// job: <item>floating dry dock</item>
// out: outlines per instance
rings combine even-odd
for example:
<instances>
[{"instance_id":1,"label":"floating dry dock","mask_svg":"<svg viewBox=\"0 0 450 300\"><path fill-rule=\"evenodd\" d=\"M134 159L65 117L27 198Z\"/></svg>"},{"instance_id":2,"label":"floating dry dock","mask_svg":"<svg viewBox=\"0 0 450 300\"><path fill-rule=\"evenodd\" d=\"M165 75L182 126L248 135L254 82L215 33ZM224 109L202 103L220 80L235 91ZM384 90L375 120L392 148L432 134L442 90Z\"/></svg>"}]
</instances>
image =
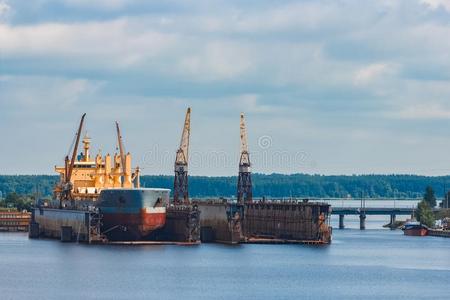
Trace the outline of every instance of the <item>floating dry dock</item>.
<instances>
[{"instance_id":1,"label":"floating dry dock","mask_svg":"<svg viewBox=\"0 0 450 300\"><path fill-rule=\"evenodd\" d=\"M187 245L197 244L201 241L234 244L244 243L267 244L327 244L331 242L331 228L329 224L330 204L304 201L291 201L287 202L273 201L256 202L241 204L219 200L200 201L196 200L190 205L180 205L167 207L166 225L145 240L133 241L108 241L105 232L101 231L101 213L94 211L64 210L47 208L36 208L33 212L30 227L30 238L44 237L59 239L65 242L79 242L94 243L146 245L168 244Z\"/></svg>"},{"instance_id":2,"label":"floating dry dock","mask_svg":"<svg viewBox=\"0 0 450 300\"><path fill-rule=\"evenodd\" d=\"M255 202L240 204L214 200L202 201L194 201L201 212L200 216L201 236L202 242L215 242L236 244L241 243L304 243L327 244L331 242L331 228L329 224L330 204L305 201L289 201L284 202L276 201Z\"/></svg>"}]
</instances>

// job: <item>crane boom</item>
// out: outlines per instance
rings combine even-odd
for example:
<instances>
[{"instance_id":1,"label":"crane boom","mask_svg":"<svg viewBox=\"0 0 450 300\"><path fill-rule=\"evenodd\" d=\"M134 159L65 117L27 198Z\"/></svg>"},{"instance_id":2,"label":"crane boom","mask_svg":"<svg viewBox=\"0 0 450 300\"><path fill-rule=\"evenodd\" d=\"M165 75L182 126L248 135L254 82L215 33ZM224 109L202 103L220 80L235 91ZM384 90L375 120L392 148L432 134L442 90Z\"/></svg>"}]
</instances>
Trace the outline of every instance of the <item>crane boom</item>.
<instances>
[{"instance_id":1,"label":"crane boom","mask_svg":"<svg viewBox=\"0 0 450 300\"><path fill-rule=\"evenodd\" d=\"M122 138L119 126L119 124L116 120L116 126L118 142L120 152L121 164L121 172L123 177L125 174L125 161L124 150L123 145ZM122 181L122 188L123 186L123 179Z\"/></svg>"},{"instance_id":2,"label":"crane boom","mask_svg":"<svg viewBox=\"0 0 450 300\"><path fill-rule=\"evenodd\" d=\"M188 108L186 113L184 125L182 134L179 148L177 152L176 160L175 164L188 164L189 139L190 137L190 118L191 110L192 109Z\"/></svg>"},{"instance_id":3,"label":"crane boom","mask_svg":"<svg viewBox=\"0 0 450 300\"><path fill-rule=\"evenodd\" d=\"M240 120L240 165L248 164L248 166L250 166L250 162L249 157L248 148L247 133L245 123L244 115L245 114L241 113Z\"/></svg>"},{"instance_id":4,"label":"crane boom","mask_svg":"<svg viewBox=\"0 0 450 300\"><path fill-rule=\"evenodd\" d=\"M73 170L76 157L78 149L78 146L83 125L86 114L85 112L82 116L77 133L76 134L76 140L75 142L71 160L70 161L70 165L67 174L66 183L69 183L71 179L72 172Z\"/></svg>"}]
</instances>

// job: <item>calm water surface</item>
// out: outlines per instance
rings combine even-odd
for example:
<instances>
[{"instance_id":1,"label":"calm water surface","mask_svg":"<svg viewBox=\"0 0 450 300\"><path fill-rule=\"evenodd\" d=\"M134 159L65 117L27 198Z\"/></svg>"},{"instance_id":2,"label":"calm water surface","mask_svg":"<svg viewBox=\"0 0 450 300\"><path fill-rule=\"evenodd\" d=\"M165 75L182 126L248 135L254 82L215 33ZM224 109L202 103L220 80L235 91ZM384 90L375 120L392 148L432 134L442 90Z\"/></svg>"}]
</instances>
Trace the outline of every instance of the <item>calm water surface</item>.
<instances>
[{"instance_id":1,"label":"calm water surface","mask_svg":"<svg viewBox=\"0 0 450 300\"><path fill-rule=\"evenodd\" d=\"M450 239L431 237L404 237L401 232L379 229L360 230L351 229L335 230L333 244L325 247L294 245L253 245L227 246L211 244L190 247L174 246L93 246L78 244L65 244L51 240L29 240L26 234L16 233L0 233L0 283L1 299L213 299L314 299L425 299L448 299L450 292ZM368 228L380 228L384 220L368 220ZM357 220L348 219L347 226L357 228Z\"/></svg>"}]
</instances>

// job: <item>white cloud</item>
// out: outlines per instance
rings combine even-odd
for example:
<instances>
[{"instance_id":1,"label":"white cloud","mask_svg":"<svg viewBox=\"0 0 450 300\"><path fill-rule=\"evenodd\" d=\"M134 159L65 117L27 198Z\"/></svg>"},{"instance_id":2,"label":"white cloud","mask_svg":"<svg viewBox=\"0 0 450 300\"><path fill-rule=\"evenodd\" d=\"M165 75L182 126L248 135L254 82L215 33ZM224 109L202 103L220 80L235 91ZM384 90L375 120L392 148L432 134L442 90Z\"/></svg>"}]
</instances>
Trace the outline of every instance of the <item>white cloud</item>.
<instances>
[{"instance_id":1,"label":"white cloud","mask_svg":"<svg viewBox=\"0 0 450 300\"><path fill-rule=\"evenodd\" d=\"M4 1L0 1L0 20L9 13L11 9L10 5L8 5L8 3Z\"/></svg>"},{"instance_id":2,"label":"white cloud","mask_svg":"<svg viewBox=\"0 0 450 300\"><path fill-rule=\"evenodd\" d=\"M4 55L11 56L22 55L26 57L35 56L48 56L55 55L72 59L82 58L88 61L99 62L106 66L116 66L121 67L135 65L144 60L155 56L164 52L175 40L172 35L149 30L143 31L125 18L111 21L68 24L54 23L20 26L0 25L0 50Z\"/></svg>"},{"instance_id":3,"label":"white cloud","mask_svg":"<svg viewBox=\"0 0 450 300\"><path fill-rule=\"evenodd\" d=\"M242 111L248 113L267 113L272 112L273 114L276 109L276 108L270 105L265 104L261 104L261 102L259 98L259 95L255 94L245 94L236 97L233 99L235 103L236 107L237 107Z\"/></svg>"},{"instance_id":4,"label":"white cloud","mask_svg":"<svg viewBox=\"0 0 450 300\"><path fill-rule=\"evenodd\" d=\"M203 148L218 145L228 152L237 151L229 141L239 142L236 134L239 112L248 113L250 137L270 134L278 145L295 149L306 144L308 151L321 166L320 172L345 172L345 166L332 165L337 160L330 152L330 144L343 146L336 155L354 171L369 170L376 165L368 156L376 155L379 163L392 155L381 145L398 143L399 157L404 156L401 137L410 134L421 139L422 120L427 120L433 129L444 131L438 122L450 119L449 50L450 44L450 28L443 12L447 2L437 1L384 0L380 1L259 1L255 3L220 1L173 1L163 3L128 0L95 1L79 0L42 0L32 2L0 0L0 3L13 3L10 25L0 25L0 52L2 61L0 79L0 112L4 121L0 129L23 126L23 130L15 135L18 141L29 141L37 120L46 123L47 129L66 137L73 129L68 116L76 120L82 110L88 109L88 115L97 122L89 128L98 128L118 117L123 122L133 153L145 150L142 135L149 144L164 143L169 149L176 148L180 128L175 119L182 119L186 105L193 105L193 147ZM196 169L197 174L211 174L209 169ZM393 159L384 170L395 168L397 162ZM143 124L150 113L155 122ZM53 153L44 165L48 167L54 160ZM95 136L113 136L107 130ZM54 125L59 122L67 125L67 130ZM164 172L171 172L169 164L164 164ZM52 147L62 147L57 139ZM398 125L406 120L409 126ZM386 132L392 135L391 140L386 137ZM430 135L443 135L432 131ZM9 167L16 171L16 164Z\"/></svg>"},{"instance_id":5,"label":"white cloud","mask_svg":"<svg viewBox=\"0 0 450 300\"><path fill-rule=\"evenodd\" d=\"M192 55L188 55L181 53L180 66L180 74L188 73L204 80L216 80L222 78L224 79L233 77L247 71L251 68L253 57L250 49L242 44L226 41L213 41L200 48L195 47Z\"/></svg>"},{"instance_id":6,"label":"white cloud","mask_svg":"<svg viewBox=\"0 0 450 300\"><path fill-rule=\"evenodd\" d=\"M391 65L386 63L377 63L375 64L371 64L362 68L361 68L355 72L354 77L354 83L358 85L365 84L367 84L383 76L384 75L392 73L394 70L394 66Z\"/></svg>"},{"instance_id":7,"label":"white cloud","mask_svg":"<svg viewBox=\"0 0 450 300\"><path fill-rule=\"evenodd\" d=\"M131 3L135 1L131 0L97 0L93 1L87 0L64 0L65 3L70 6L76 7L97 8L107 10L118 10Z\"/></svg>"},{"instance_id":8,"label":"white cloud","mask_svg":"<svg viewBox=\"0 0 450 300\"><path fill-rule=\"evenodd\" d=\"M420 2L426 5L432 9L434 10L442 7L443 8L448 11L450 11L450 0L421 0Z\"/></svg>"},{"instance_id":9,"label":"white cloud","mask_svg":"<svg viewBox=\"0 0 450 300\"><path fill-rule=\"evenodd\" d=\"M426 104L415 104L404 108L396 112L392 112L387 115L394 118L409 120L431 120L450 119L450 108L445 107L439 104L433 103L428 103Z\"/></svg>"},{"instance_id":10,"label":"white cloud","mask_svg":"<svg viewBox=\"0 0 450 300\"><path fill-rule=\"evenodd\" d=\"M75 108L82 101L96 93L103 85L103 82L93 81L81 78L77 79L69 79L53 77L33 76L10 76L0 76L0 80L3 84L2 93L0 104L7 113L34 113L40 110L53 110L57 107L63 110L70 110Z\"/></svg>"}]
</instances>

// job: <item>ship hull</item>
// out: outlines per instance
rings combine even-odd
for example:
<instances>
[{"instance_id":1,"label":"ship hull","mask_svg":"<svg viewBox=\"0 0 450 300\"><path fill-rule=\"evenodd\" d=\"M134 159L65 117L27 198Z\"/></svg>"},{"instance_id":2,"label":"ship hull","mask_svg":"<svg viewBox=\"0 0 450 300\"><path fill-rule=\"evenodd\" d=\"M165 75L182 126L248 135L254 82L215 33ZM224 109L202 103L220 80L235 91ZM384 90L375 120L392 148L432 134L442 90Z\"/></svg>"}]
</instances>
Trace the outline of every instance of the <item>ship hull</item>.
<instances>
[{"instance_id":1,"label":"ship hull","mask_svg":"<svg viewBox=\"0 0 450 300\"><path fill-rule=\"evenodd\" d=\"M428 234L428 230L424 228L416 228L412 229L403 229L404 235L411 236L426 236Z\"/></svg>"},{"instance_id":2,"label":"ship hull","mask_svg":"<svg viewBox=\"0 0 450 300\"><path fill-rule=\"evenodd\" d=\"M161 189L111 189L102 191L99 201L99 207L102 217L102 226L101 231L106 235L109 240L142 240L148 238L154 231L163 227L166 222L166 205L169 195L169 190Z\"/></svg>"},{"instance_id":3,"label":"ship hull","mask_svg":"<svg viewBox=\"0 0 450 300\"><path fill-rule=\"evenodd\" d=\"M103 213L102 216L103 231L112 229L110 234L106 233L106 234L110 240L137 240L144 239L156 230L163 227L166 222L166 211L155 213ZM114 227L118 228L113 229Z\"/></svg>"},{"instance_id":4,"label":"ship hull","mask_svg":"<svg viewBox=\"0 0 450 300\"><path fill-rule=\"evenodd\" d=\"M428 228L425 226L417 222L407 222L403 227L402 229L404 233L404 235L413 236L426 236L428 233Z\"/></svg>"}]
</instances>

